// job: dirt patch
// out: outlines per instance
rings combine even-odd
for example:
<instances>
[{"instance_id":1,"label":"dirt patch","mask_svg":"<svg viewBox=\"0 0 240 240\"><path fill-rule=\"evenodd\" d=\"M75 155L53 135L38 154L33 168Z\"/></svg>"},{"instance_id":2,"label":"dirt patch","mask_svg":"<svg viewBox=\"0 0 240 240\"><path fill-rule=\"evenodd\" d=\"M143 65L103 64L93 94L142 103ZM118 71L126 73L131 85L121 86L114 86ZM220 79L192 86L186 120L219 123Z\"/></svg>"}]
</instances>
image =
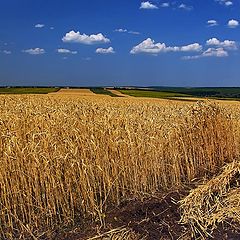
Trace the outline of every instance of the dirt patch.
<instances>
[{"instance_id":1,"label":"dirt patch","mask_svg":"<svg viewBox=\"0 0 240 240\"><path fill-rule=\"evenodd\" d=\"M233 223L225 223L224 225L218 226L218 227L214 232L212 236L212 239L227 240L239 240L240 238L240 228L239 224Z\"/></svg>"},{"instance_id":2,"label":"dirt patch","mask_svg":"<svg viewBox=\"0 0 240 240\"><path fill-rule=\"evenodd\" d=\"M184 234L186 229L178 224L179 219L180 221L180 216L177 203L180 199L180 194L176 192L163 197L152 197L143 201L135 200L122 204L118 209L114 210L107 215L107 221L111 226L113 228L117 227L120 225L125 225L130 228L135 232L145 237L150 240L159 239L161 238L166 239L175 239Z\"/></svg>"},{"instance_id":3,"label":"dirt patch","mask_svg":"<svg viewBox=\"0 0 240 240\"><path fill-rule=\"evenodd\" d=\"M186 233L186 228L178 224L178 222L180 219L180 214L178 210L178 202L181 196L178 192L175 192L165 196L159 196L151 197L142 201L135 199L123 202L120 206L110 211L106 214L106 223L105 228L100 228L98 224L86 225L82 230L82 232L80 228L73 229L67 233L61 234L61 236L58 235L56 238L61 240L66 239L76 240L81 239L87 239L94 236L102 234L112 229L117 229L123 227L127 229L131 229L137 236L141 236L141 238L136 237L135 239L142 239L143 237L147 240L164 239L176 239L182 236Z\"/></svg>"},{"instance_id":4,"label":"dirt patch","mask_svg":"<svg viewBox=\"0 0 240 240\"><path fill-rule=\"evenodd\" d=\"M178 201L183 198L185 194L177 192L174 192L164 196L162 195L151 197L141 200L134 199L124 202L116 208L112 209L106 214L105 225L104 227L99 224L90 222L83 227L76 227L72 229L65 229L65 231L56 235L54 239L63 240L67 239L70 240L83 240L91 238L95 236L102 236L98 238L93 238L97 240L102 239L115 239L122 240L126 239L133 240L138 240L142 239L147 240L154 240L158 239L167 240L173 240L177 239L182 240L201 239L200 236L191 237L191 232L190 227L179 224L180 216ZM219 226L208 239L231 240L240 240L240 228L238 228L236 224L232 223ZM127 236L122 234L124 231L128 231L132 231L128 238L120 236ZM112 237L114 234L114 229L116 229L115 233L119 233L118 237ZM110 231L111 235L107 232Z\"/></svg>"}]
</instances>

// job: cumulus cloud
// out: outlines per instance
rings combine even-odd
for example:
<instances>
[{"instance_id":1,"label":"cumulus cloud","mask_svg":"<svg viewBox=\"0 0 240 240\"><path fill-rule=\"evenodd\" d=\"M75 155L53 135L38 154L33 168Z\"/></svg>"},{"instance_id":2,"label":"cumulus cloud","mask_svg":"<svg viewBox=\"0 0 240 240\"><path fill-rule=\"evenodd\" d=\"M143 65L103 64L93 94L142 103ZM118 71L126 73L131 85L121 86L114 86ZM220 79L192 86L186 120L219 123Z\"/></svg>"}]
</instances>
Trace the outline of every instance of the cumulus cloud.
<instances>
[{"instance_id":1,"label":"cumulus cloud","mask_svg":"<svg viewBox=\"0 0 240 240\"><path fill-rule=\"evenodd\" d=\"M38 48L34 48L36 49L32 49L22 50L23 53L27 53L31 55L38 55L45 54L46 53L44 49Z\"/></svg>"},{"instance_id":2,"label":"cumulus cloud","mask_svg":"<svg viewBox=\"0 0 240 240\"><path fill-rule=\"evenodd\" d=\"M227 6L227 7L233 5L233 2L229 0L214 0L217 2L222 5Z\"/></svg>"},{"instance_id":3,"label":"cumulus cloud","mask_svg":"<svg viewBox=\"0 0 240 240\"><path fill-rule=\"evenodd\" d=\"M226 57L228 56L228 52L222 48L208 48L207 50L203 52L202 56L205 57Z\"/></svg>"},{"instance_id":4,"label":"cumulus cloud","mask_svg":"<svg viewBox=\"0 0 240 240\"><path fill-rule=\"evenodd\" d=\"M170 3L169 2L165 2L160 5L160 6L164 8L170 7Z\"/></svg>"},{"instance_id":5,"label":"cumulus cloud","mask_svg":"<svg viewBox=\"0 0 240 240\"><path fill-rule=\"evenodd\" d=\"M144 2L142 2L140 8L141 9L158 9L158 7L150 2L148 1Z\"/></svg>"},{"instance_id":6,"label":"cumulus cloud","mask_svg":"<svg viewBox=\"0 0 240 240\"><path fill-rule=\"evenodd\" d=\"M180 47L179 46L179 51L186 52L192 51L197 52L201 51L202 50L202 46L198 43L195 43L188 45Z\"/></svg>"},{"instance_id":7,"label":"cumulus cloud","mask_svg":"<svg viewBox=\"0 0 240 240\"><path fill-rule=\"evenodd\" d=\"M238 44L234 41L228 40L220 41L220 40L216 38L212 38L206 41L206 46L210 46L210 47L199 55L191 56L186 56L182 58L186 60L192 59L196 59L206 57L228 57L229 55L228 50L237 50L238 48Z\"/></svg>"},{"instance_id":8,"label":"cumulus cloud","mask_svg":"<svg viewBox=\"0 0 240 240\"><path fill-rule=\"evenodd\" d=\"M191 6L187 6L187 5L182 3L182 4L179 5L178 8L181 9L189 11L193 9L193 7Z\"/></svg>"},{"instance_id":9,"label":"cumulus cloud","mask_svg":"<svg viewBox=\"0 0 240 240\"><path fill-rule=\"evenodd\" d=\"M227 40L222 41L222 42L216 38L212 38L206 41L206 43L207 46L214 46L223 48L232 50L236 50L237 48L237 43L235 41Z\"/></svg>"},{"instance_id":10,"label":"cumulus cloud","mask_svg":"<svg viewBox=\"0 0 240 240\"><path fill-rule=\"evenodd\" d=\"M207 57L220 57L218 58L224 57L228 57L228 52L222 48L209 48L201 54L200 55L190 56L185 56L181 59L186 60L197 59Z\"/></svg>"},{"instance_id":11,"label":"cumulus cloud","mask_svg":"<svg viewBox=\"0 0 240 240\"><path fill-rule=\"evenodd\" d=\"M72 51L67 49L59 48L61 49L57 49L57 52L61 54L76 54L79 52L75 51Z\"/></svg>"},{"instance_id":12,"label":"cumulus cloud","mask_svg":"<svg viewBox=\"0 0 240 240\"><path fill-rule=\"evenodd\" d=\"M132 54L144 53L153 54L158 54L162 52L188 52L192 51L194 52L198 52L202 50L202 46L200 44L196 43L184 46L173 46L175 47L168 46L167 47L165 43L155 43L155 41L150 38L149 38L145 40L138 45L132 48L133 49L129 52Z\"/></svg>"},{"instance_id":13,"label":"cumulus cloud","mask_svg":"<svg viewBox=\"0 0 240 240\"><path fill-rule=\"evenodd\" d=\"M113 48L111 47L110 47L106 49L102 48L100 48L96 49L96 53L101 54L114 54L115 52Z\"/></svg>"},{"instance_id":14,"label":"cumulus cloud","mask_svg":"<svg viewBox=\"0 0 240 240\"><path fill-rule=\"evenodd\" d=\"M76 43L86 44L89 45L96 44L109 43L110 41L109 39L105 37L102 33L94 34L90 35L82 34L78 31L79 32L71 31L67 33L66 34L62 39L63 42Z\"/></svg>"},{"instance_id":15,"label":"cumulus cloud","mask_svg":"<svg viewBox=\"0 0 240 240\"><path fill-rule=\"evenodd\" d=\"M38 23L40 24L36 24L35 27L36 28L42 28L46 25L42 24Z\"/></svg>"},{"instance_id":16,"label":"cumulus cloud","mask_svg":"<svg viewBox=\"0 0 240 240\"><path fill-rule=\"evenodd\" d=\"M231 1L225 1L225 6L229 6L233 5L233 2Z\"/></svg>"},{"instance_id":17,"label":"cumulus cloud","mask_svg":"<svg viewBox=\"0 0 240 240\"><path fill-rule=\"evenodd\" d=\"M213 20L208 20L207 23L209 27L217 26L218 24L218 22L217 21L212 19Z\"/></svg>"},{"instance_id":18,"label":"cumulus cloud","mask_svg":"<svg viewBox=\"0 0 240 240\"><path fill-rule=\"evenodd\" d=\"M239 26L239 22L237 20L231 19L233 20L229 20L228 23L228 27L231 28L235 28Z\"/></svg>"},{"instance_id":19,"label":"cumulus cloud","mask_svg":"<svg viewBox=\"0 0 240 240\"><path fill-rule=\"evenodd\" d=\"M148 38L136 46L132 48L131 52L129 53L133 54L144 53L157 54L161 52L166 51L166 47L165 43L155 43L155 41L150 38Z\"/></svg>"}]
</instances>

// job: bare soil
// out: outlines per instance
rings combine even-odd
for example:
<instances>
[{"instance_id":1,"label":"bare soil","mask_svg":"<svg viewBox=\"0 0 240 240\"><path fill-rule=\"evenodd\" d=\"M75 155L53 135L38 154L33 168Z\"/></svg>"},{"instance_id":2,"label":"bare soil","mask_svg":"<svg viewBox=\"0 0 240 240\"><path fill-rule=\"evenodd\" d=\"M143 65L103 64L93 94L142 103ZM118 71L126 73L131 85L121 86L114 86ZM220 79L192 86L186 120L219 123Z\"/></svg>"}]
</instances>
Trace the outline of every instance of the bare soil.
<instances>
[{"instance_id":1,"label":"bare soil","mask_svg":"<svg viewBox=\"0 0 240 240\"><path fill-rule=\"evenodd\" d=\"M131 229L137 235L136 239L153 240L163 239L166 240L191 240L198 238L190 236L190 227L179 224L180 216L178 201L183 197L184 193L174 192L164 196L161 195L147 198L142 201L140 200L134 199L126 201L116 208L111 210L106 214L105 225L104 227L96 223L86 224L85 227L77 227L73 229L69 229L64 232L57 234L54 239L63 240L67 239L70 240L85 240L104 233L105 232L121 227L125 227ZM240 225L239 228L234 223L230 223L223 226L219 226L210 239L227 240L240 240ZM107 238L98 238L101 239L109 239Z\"/></svg>"}]
</instances>

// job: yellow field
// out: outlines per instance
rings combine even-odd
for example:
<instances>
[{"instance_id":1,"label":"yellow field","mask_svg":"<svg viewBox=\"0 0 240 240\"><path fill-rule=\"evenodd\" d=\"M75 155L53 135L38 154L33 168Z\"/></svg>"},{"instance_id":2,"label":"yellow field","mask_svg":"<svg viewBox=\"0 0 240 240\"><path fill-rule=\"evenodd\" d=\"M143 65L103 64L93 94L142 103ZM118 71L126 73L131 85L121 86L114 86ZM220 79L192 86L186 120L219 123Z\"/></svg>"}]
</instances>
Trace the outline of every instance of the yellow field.
<instances>
[{"instance_id":1,"label":"yellow field","mask_svg":"<svg viewBox=\"0 0 240 240\"><path fill-rule=\"evenodd\" d=\"M96 96L96 94L95 94L89 89L60 89L60 90L56 92L50 93L47 95L65 95L70 96L68 95L75 96Z\"/></svg>"},{"instance_id":2,"label":"yellow field","mask_svg":"<svg viewBox=\"0 0 240 240\"><path fill-rule=\"evenodd\" d=\"M122 200L132 197L137 198L160 191L168 192L173 189L178 189L198 178L207 178L217 172L226 162L230 162L239 155L240 131L240 104L227 102L218 106L213 103L201 103L197 104L175 101L128 98L113 98L96 96L87 90L78 90L74 93L67 90L62 90L56 94L44 96L0 96L0 147L1 151L0 166L0 236L7 239L25 237L38 239L43 234L48 235L57 226L64 226L90 218L104 223L105 213L109 206L113 204L118 205Z\"/></svg>"}]
</instances>

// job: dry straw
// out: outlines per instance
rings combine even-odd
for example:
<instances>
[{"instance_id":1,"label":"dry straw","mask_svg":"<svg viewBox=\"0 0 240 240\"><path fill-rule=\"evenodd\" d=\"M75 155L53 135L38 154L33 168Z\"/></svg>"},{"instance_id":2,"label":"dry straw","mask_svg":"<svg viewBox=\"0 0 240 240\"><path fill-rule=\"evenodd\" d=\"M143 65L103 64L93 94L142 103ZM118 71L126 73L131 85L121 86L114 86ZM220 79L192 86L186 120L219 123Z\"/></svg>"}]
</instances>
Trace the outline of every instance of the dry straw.
<instances>
[{"instance_id":1,"label":"dry straw","mask_svg":"<svg viewBox=\"0 0 240 240\"><path fill-rule=\"evenodd\" d=\"M240 224L240 190L239 186L240 176L240 163L235 161L226 166L223 171L219 176L215 177L205 184L192 191L186 198L181 201L182 217L181 222L184 224L189 224L193 232L195 239L199 236L205 238L211 235L214 229L216 229L219 225L223 225L227 223L234 224Z\"/></svg>"}]
</instances>

